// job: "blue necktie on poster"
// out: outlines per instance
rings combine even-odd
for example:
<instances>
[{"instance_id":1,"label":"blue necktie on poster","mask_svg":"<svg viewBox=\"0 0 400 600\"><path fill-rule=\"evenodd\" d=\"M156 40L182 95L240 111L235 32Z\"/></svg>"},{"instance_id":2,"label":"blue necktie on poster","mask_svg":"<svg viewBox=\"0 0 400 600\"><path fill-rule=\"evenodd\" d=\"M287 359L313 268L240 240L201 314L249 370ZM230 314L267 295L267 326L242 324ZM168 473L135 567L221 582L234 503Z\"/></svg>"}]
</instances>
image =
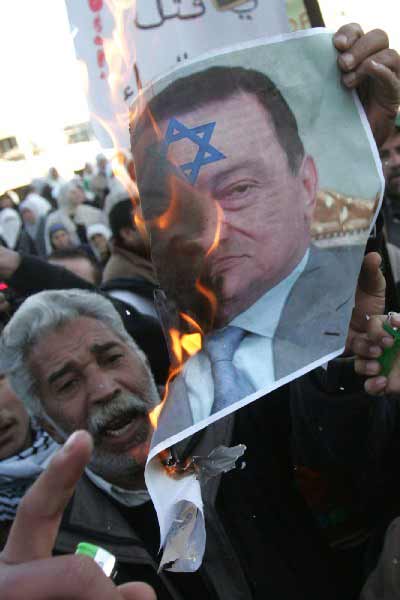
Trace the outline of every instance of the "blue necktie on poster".
<instances>
[{"instance_id":1,"label":"blue necktie on poster","mask_svg":"<svg viewBox=\"0 0 400 600\"><path fill-rule=\"evenodd\" d=\"M210 360L212 370L214 385L214 398L211 415L225 408L234 402L249 395L255 391L245 375L238 369L234 366L233 361L234 355L245 334L244 330L234 326L229 326L205 338L204 343L204 349Z\"/></svg>"}]
</instances>

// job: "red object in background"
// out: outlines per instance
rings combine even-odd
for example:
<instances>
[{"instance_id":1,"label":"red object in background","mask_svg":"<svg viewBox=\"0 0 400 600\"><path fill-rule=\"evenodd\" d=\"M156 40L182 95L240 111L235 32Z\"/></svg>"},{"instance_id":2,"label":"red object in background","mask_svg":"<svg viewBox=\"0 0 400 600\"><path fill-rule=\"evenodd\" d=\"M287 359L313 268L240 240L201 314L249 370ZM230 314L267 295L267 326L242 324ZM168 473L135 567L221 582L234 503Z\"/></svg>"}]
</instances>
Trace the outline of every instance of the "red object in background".
<instances>
[{"instance_id":1,"label":"red object in background","mask_svg":"<svg viewBox=\"0 0 400 600\"><path fill-rule=\"evenodd\" d=\"M100 68L103 68L105 65L105 55L104 50L100 49L98 49L97 52L97 63Z\"/></svg>"},{"instance_id":2,"label":"red object in background","mask_svg":"<svg viewBox=\"0 0 400 600\"><path fill-rule=\"evenodd\" d=\"M103 38L101 36L96 36L93 41L95 45L102 46L103 44Z\"/></svg>"},{"instance_id":3,"label":"red object in background","mask_svg":"<svg viewBox=\"0 0 400 600\"><path fill-rule=\"evenodd\" d=\"M96 12L100 11L103 7L103 0L88 0L90 9L94 12Z\"/></svg>"},{"instance_id":4,"label":"red object in background","mask_svg":"<svg viewBox=\"0 0 400 600\"><path fill-rule=\"evenodd\" d=\"M328 509L328 487L321 474L305 466L299 465L295 466L294 476L295 480L304 499L311 510L320 510L324 511Z\"/></svg>"},{"instance_id":5,"label":"red object in background","mask_svg":"<svg viewBox=\"0 0 400 600\"><path fill-rule=\"evenodd\" d=\"M2 282L0 282L0 292L7 290L9 287L6 283Z\"/></svg>"},{"instance_id":6,"label":"red object in background","mask_svg":"<svg viewBox=\"0 0 400 600\"><path fill-rule=\"evenodd\" d=\"M102 29L102 23L101 19L99 15L98 15L94 18L93 22L93 26L95 30L97 33L101 33Z\"/></svg>"}]
</instances>

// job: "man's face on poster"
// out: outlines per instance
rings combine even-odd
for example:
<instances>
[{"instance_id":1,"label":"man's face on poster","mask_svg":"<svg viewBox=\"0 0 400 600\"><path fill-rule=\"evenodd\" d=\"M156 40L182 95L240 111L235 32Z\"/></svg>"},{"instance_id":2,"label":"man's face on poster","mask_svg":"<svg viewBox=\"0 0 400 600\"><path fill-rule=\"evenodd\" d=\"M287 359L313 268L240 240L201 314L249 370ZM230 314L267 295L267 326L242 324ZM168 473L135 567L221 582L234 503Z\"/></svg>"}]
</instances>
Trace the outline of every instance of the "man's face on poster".
<instances>
[{"instance_id":1,"label":"man's face on poster","mask_svg":"<svg viewBox=\"0 0 400 600\"><path fill-rule=\"evenodd\" d=\"M192 111L173 116L189 129L212 122L216 123L210 142L226 158L203 166L194 184L193 202L202 203L207 211L214 202L220 206L220 236L218 246L204 258L208 275L211 281L218 281L218 303L217 326L222 326L250 306L259 298L286 277L302 259L310 243L309 227L314 208L317 177L314 162L310 157L304 157L296 174L291 171L286 153L278 140L271 117L254 95L238 92L237 94L221 101L212 101ZM192 161L199 147L189 139L182 139L169 145L168 160L176 166ZM205 254L214 235L206 227L201 235ZM159 124L161 133L164 136L170 119L166 119ZM215 228L215 219L210 219L209 223Z\"/></svg>"}]
</instances>

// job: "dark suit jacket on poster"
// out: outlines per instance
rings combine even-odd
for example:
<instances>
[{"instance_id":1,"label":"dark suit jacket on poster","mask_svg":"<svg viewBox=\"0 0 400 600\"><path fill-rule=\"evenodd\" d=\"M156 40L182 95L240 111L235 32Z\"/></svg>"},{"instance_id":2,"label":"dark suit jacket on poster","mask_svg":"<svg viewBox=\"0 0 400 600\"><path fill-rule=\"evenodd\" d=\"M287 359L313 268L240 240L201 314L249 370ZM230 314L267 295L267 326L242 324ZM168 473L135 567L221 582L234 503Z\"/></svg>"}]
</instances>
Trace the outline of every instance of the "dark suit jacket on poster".
<instances>
[{"instance_id":1,"label":"dark suit jacket on poster","mask_svg":"<svg viewBox=\"0 0 400 600\"><path fill-rule=\"evenodd\" d=\"M285 303L273 341L275 380L278 380L344 347L350 318L354 303L354 295L364 250L361 245L322 249L312 246L306 267L294 285ZM185 378L184 370L173 382L153 439L153 446L194 424Z\"/></svg>"}]
</instances>

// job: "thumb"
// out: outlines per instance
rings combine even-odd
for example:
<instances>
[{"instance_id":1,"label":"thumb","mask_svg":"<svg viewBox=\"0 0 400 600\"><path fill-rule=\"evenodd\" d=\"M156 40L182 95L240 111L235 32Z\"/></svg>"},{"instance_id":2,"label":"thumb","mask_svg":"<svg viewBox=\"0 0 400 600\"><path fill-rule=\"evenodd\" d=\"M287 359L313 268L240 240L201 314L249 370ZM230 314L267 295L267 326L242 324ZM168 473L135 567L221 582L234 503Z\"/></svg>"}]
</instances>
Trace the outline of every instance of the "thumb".
<instances>
[{"instance_id":1,"label":"thumb","mask_svg":"<svg viewBox=\"0 0 400 600\"><path fill-rule=\"evenodd\" d=\"M139 582L131 582L118 587L118 591L120 592L121 596L124 600L157 600L156 594L152 587L145 583Z\"/></svg>"},{"instance_id":2,"label":"thumb","mask_svg":"<svg viewBox=\"0 0 400 600\"><path fill-rule=\"evenodd\" d=\"M386 283L384 276L380 268L382 261L381 256L376 252L370 252L364 257L358 281L358 286L359 290L370 295L382 297L385 295Z\"/></svg>"},{"instance_id":3,"label":"thumb","mask_svg":"<svg viewBox=\"0 0 400 600\"><path fill-rule=\"evenodd\" d=\"M16 564L50 557L58 531L65 507L72 496L76 485L90 459L93 444L90 435L85 431L76 431L52 459L49 465L27 492L20 504L5 547L1 555L2 560L11 564Z\"/></svg>"}]
</instances>

